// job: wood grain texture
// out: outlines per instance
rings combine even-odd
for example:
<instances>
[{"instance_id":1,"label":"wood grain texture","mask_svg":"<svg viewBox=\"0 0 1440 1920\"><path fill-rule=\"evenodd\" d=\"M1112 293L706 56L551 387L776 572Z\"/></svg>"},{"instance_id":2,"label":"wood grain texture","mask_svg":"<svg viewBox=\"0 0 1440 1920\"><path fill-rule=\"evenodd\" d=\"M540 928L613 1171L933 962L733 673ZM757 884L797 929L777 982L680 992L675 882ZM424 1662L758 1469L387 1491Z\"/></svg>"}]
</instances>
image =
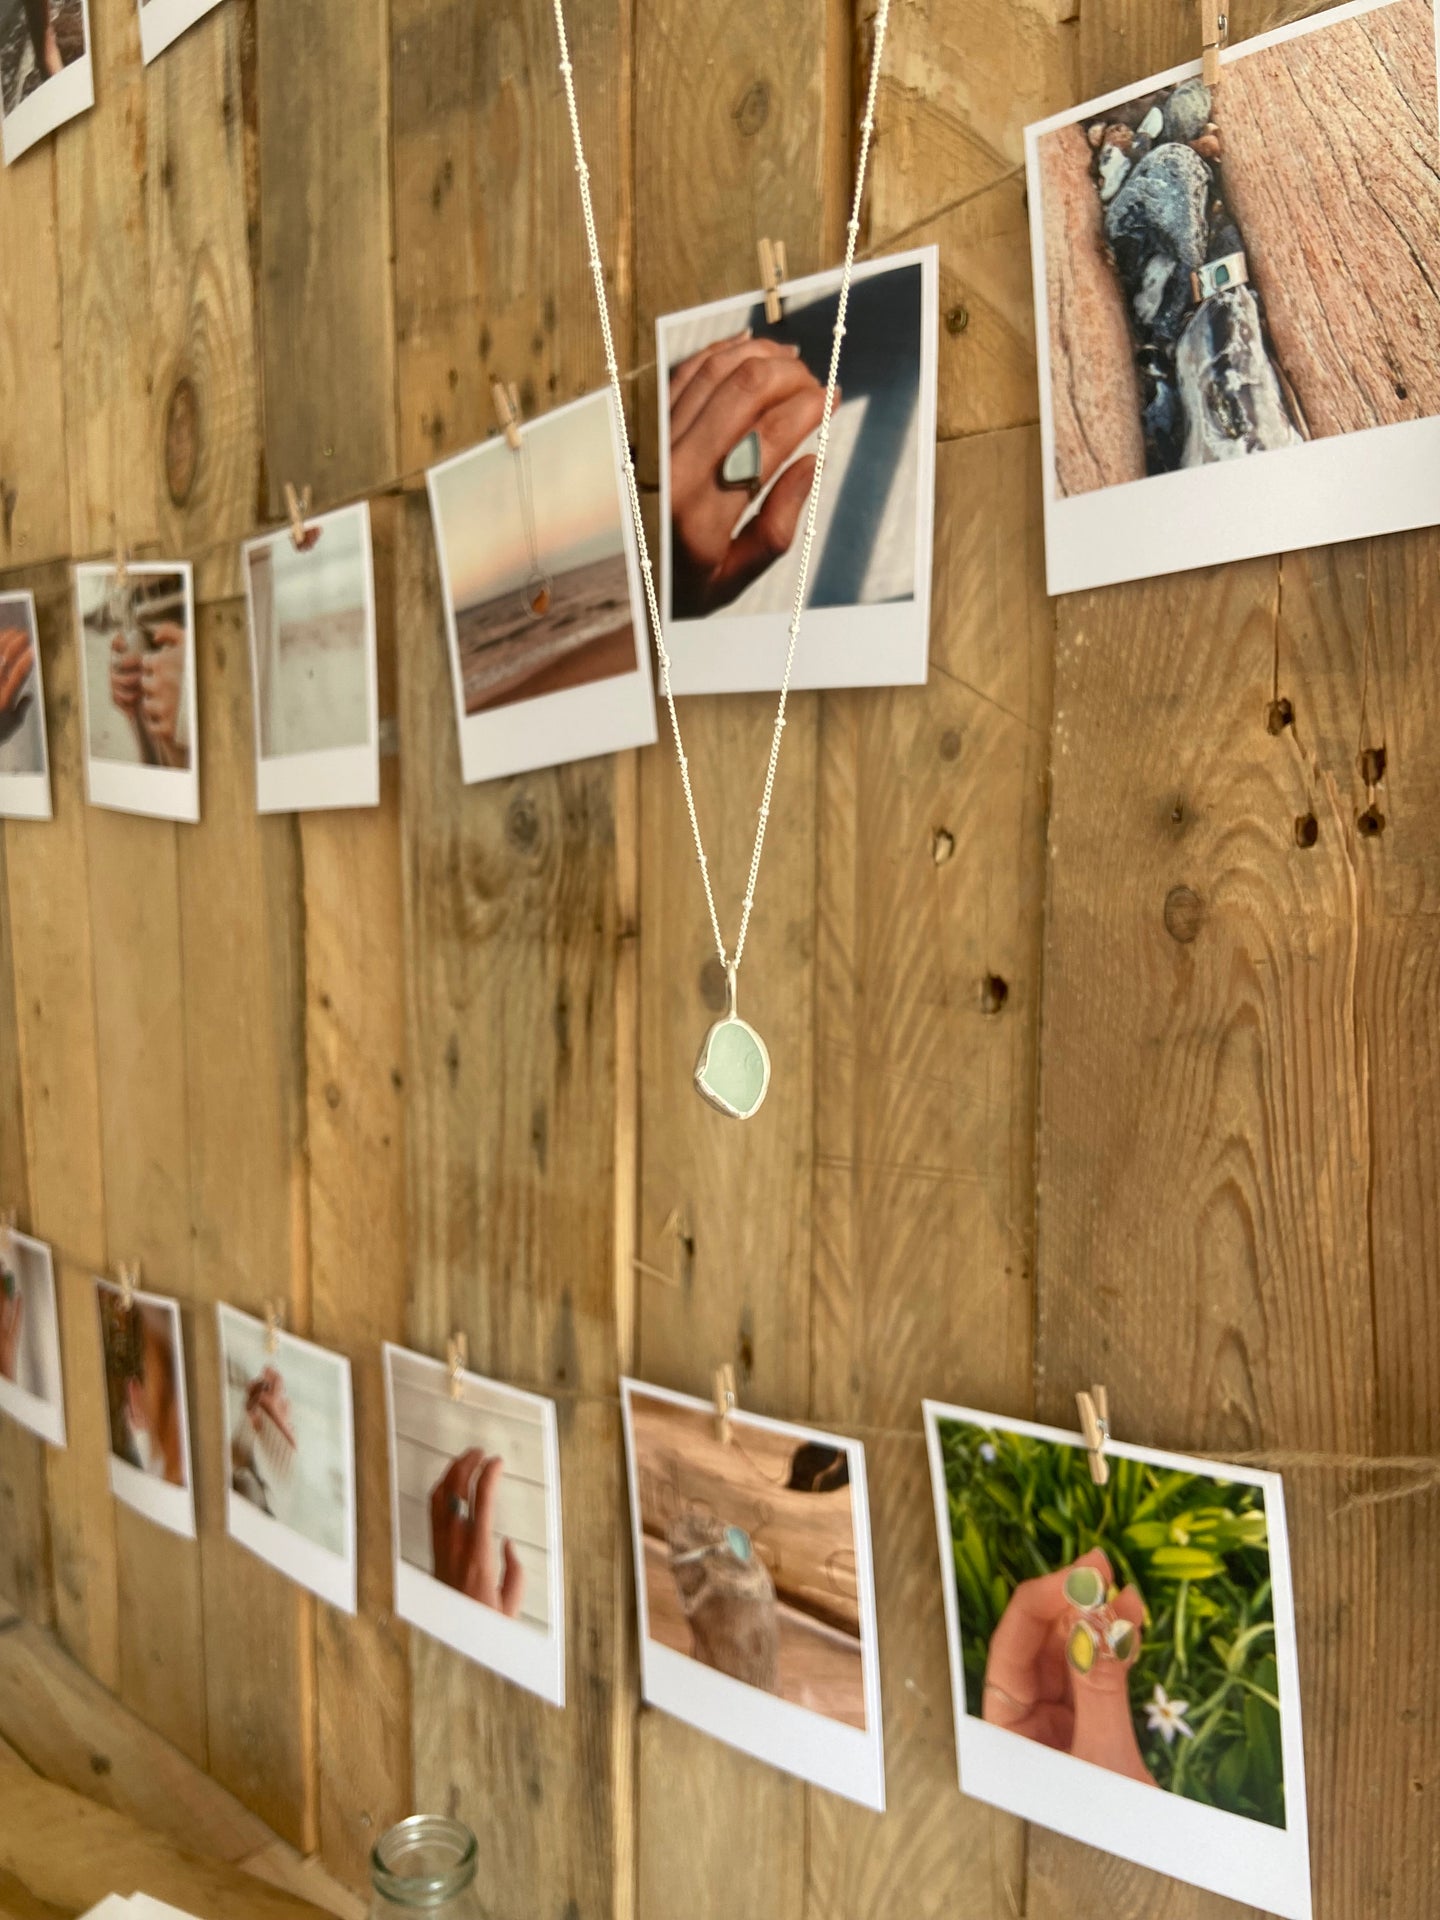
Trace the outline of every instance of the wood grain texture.
<instances>
[{"instance_id":1,"label":"wood grain texture","mask_svg":"<svg viewBox=\"0 0 1440 1920\"><path fill-rule=\"evenodd\" d=\"M46 1453L56 1628L62 1643L94 1677L113 1687L119 1679L115 1525L106 1464L108 1443L92 1277L106 1255L92 935L89 923L87 821L74 611L69 571L56 566L14 580L35 592L45 691L54 819L50 823L10 822L5 827L9 917L19 1062L24 1087L30 1228L62 1249L55 1261L69 1446Z\"/></svg>"},{"instance_id":2,"label":"wood grain texture","mask_svg":"<svg viewBox=\"0 0 1440 1920\"><path fill-rule=\"evenodd\" d=\"M282 513L283 483L312 486L317 506L330 503L393 478L396 454L391 226L389 77L386 0L311 0L301 9L277 0L256 0L260 258L259 314L264 358L265 460L271 513Z\"/></svg>"},{"instance_id":3,"label":"wood grain texture","mask_svg":"<svg viewBox=\"0 0 1440 1920\"><path fill-rule=\"evenodd\" d=\"M11 1420L0 1420L0 1612L10 1607L45 1625L54 1617L46 1485L45 1443ZM24 1128L24 1092L19 1048L8 908L0 917L0 1208L13 1211L22 1230L29 1220L28 1174ZM0 902L8 903L4 835L0 830Z\"/></svg>"},{"instance_id":4,"label":"wood grain texture","mask_svg":"<svg viewBox=\"0 0 1440 1920\"><path fill-rule=\"evenodd\" d=\"M613 1199L617 898L613 770L606 760L474 787L462 787L438 585L426 503L406 501L399 534L400 714L409 1077L410 1344L437 1354L455 1328L467 1332L472 1368L544 1390L613 1395L618 1374L611 1222ZM627 1541L614 1519L620 1494L618 1428L613 1409L562 1399L561 1492L573 1576L567 1586L568 1710L562 1715L416 1633L411 1636L416 1715L415 1791L420 1804L456 1811L476 1829L500 1914L622 1911L631 1701L617 1684Z\"/></svg>"},{"instance_id":5,"label":"wood grain texture","mask_svg":"<svg viewBox=\"0 0 1440 1920\"><path fill-rule=\"evenodd\" d=\"M399 767L393 758L383 761L380 807L307 813L299 818L305 913L306 1129L309 1158L311 1333L319 1343L349 1356L353 1371L359 1536L359 1613L354 1619L326 1606L316 1610L320 1850L329 1867L355 1887L368 1884L368 1857L377 1837L412 1809L409 1666L404 1628L392 1619L389 1487L380 1342L404 1339L406 1277L404 953L396 934L402 919ZM398 503L384 501L372 515L380 654L380 712L394 712L396 643L393 535Z\"/></svg>"},{"instance_id":6,"label":"wood grain texture","mask_svg":"<svg viewBox=\"0 0 1440 1920\"><path fill-rule=\"evenodd\" d=\"M0 311L0 564L9 567L55 559L71 551L65 436L60 300L61 281L56 209L56 161L48 142L23 165L7 168L0 197L0 258L24 264L24 270L12 273Z\"/></svg>"},{"instance_id":7,"label":"wood grain texture","mask_svg":"<svg viewBox=\"0 0 1440 1920\"><path fill-rule=\"evenodd\" d=\"M192 1286L183 991L177 837L195 829L89 807L86 812L90 926L95 958L95 1024L99 1066L101 1148L105 1174L106 1239L117 1261L138 1262L142 1286L188 1301ZM199 1560L193 1545L118 1504L115 1511L120 1639L120 1696L133 1710L200 1765L206 1760L204 1653Z\"/></svg>"},{"instance_id":8,"label":"wood grain texture","mask_svg":"<svg viewBox=\"0 0 1440 1920\"><path fill-rule=\"evenodd\" d=\"M255 1313L278 1299L291 1326L304 1326L309 1311L307 1181L304 1150L305 1072L299 848L293 819L254 814L251 693L243 607L233 603L200 610L197 639L202 823L178 841L185 1026L198 1039L185 1050L196 1312L186 1330L194 1339L197 1394L194 1428L207 1653L205 1671L211 1771L291 1844L310 1850L316 1840L314 1602L224 1534L224 1495L228 1474L213 1302L223 1300Z\"/></svg>"},{"instance_id":9,"label":"wood grain texture","mask_svg":"<svg viewBox=\"0 0 1440 1920\"><path fill-rule=\"evenodd\" d=\"M409 472L494 431L490 378L516 382L525 413L543 412L602 384L604 364L559 74L553 9L547 0L491 0L478 11L463 0L392 0L396 288L401 464ZM626 355L633 266L628 251L631 105L625 81L629 64L632 0L599 0L566 16L601 249L617 311L619 353Z\"/></svg>"}]
</instances>

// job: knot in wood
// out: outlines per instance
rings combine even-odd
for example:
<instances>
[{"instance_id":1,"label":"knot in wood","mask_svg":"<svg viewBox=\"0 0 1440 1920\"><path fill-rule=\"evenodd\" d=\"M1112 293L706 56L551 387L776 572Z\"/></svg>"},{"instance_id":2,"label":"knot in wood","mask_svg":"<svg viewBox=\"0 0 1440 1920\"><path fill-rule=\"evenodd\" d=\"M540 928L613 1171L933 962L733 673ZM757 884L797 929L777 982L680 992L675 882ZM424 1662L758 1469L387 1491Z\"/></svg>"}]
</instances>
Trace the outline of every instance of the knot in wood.
<instances>
[{"instance_id":1,"label":"knot in wood","mask_svg":"<svg viewBox=\"0 0 1440 1920\"><path fill-rule=\"evenodd\" d=\"M768 121L770 99L770 89L768 83L762 79L756 79L745 91L733 110L733 118L742 137L754 137Z\"/></svg>"},{"instance_id":2,"label":"knot in wood","mask_svg":"<svg viewBox=\"0 0 1440 1920\"><path fill-rule=\"evenodd\" d=\"M507 810L505 831L508 842L519 852L526 853L533 851L540 837L540 821L534 802L529 794L521 794L514 799Z\"/></svg>"},{"instance_id":3,"label":"knot in wood","mask_svg":"<svg viewBox=\"0 0 1440 1920\"><path fill-rule=\"evenodd\" d=\"M1204 906L1198 895L1189 887L1177 886L1168 893L1164 902L1163 915L1165 928L1172 938L1183 944L1192 942L1199 933L1204 917Z\"/></svg>"},{"instance_id":4,"label":"knot in wood","mask_svg":"<svg viewBox=\"0 0 1440 1920\"><path fill-rule=\"evenodd\" d=\"M167 488L172 504L180 508L187 503L192 493L198 468L200 433L200 407L197 390L189 376L181 376L172 390L166 412L164 457Z\"/></svg>"}]
</instances>

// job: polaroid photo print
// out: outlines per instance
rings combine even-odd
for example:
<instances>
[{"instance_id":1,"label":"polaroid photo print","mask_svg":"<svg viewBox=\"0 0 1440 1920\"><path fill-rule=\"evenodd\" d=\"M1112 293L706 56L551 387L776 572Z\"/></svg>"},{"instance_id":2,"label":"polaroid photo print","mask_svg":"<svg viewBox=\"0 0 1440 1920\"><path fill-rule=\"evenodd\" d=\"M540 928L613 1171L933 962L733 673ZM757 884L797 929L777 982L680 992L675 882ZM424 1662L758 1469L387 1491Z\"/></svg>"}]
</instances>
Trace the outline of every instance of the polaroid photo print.
<instances>
[{"instance_id":1,"label":"polaroid photo print","mask_svg":"<svg viewBox=\"0 0 1440 1920\"><path fill-rule=\"evenodd\" d=\"M49 821L52 809L37 619L34 598L29 592L0 592L0 817Z\"/></svg>"},{"instance_id":2,"label":"polaroid photo print","mask_svg":"<svg viewBox=\"0 0 1440 1920\"><path fill-rule=\"evenodd\" d=\"M428 485L443 589L464 781L469 783L653 743L656 727L644 603L618 431L609 394L600 391L522 425L518 452L500 435L429 470Z\"/></svg>"},{"instance_id":3,"label":"polaroid photo print","mask_svg":"<svg viewBox=\"0 0 1440 1920\"><path fill-rule=\"evenodd\" d=\"M182 1327L178 1302L135 1289L128 1298L120 1286L97 1278L96 1291L110 1437L110 1484L116 1498L173 1532L194 1539L196 1530Z\"/></svg>"},{"instance_id":4,"label":"polaroid photo print","mask_svg":"<svg viewBox=\"0 0 1440 1920\"><path fill-rule=\"evenodd\" d=\"M47 1244L15 1230L0 1227L0 1413L6 1414L56 1448L67 1444L57 1295L51 1250Z\"/></svg>"},{"instance_id":5,"label":"polaroid photo print","mask_svg":"<svg viewBox=\"0 0 1440 1920\"><path fill-rule=\"evenodd\" d=\"M622 1391L645 1700L743 1752L876 1811L884 1808L885 1790L878 1651L864 1450L858 1442L738 1411L729 1416L729 1439L719 1437L714 1409L704 1401L626 1379Z\"/></svg>"},{"instance_id":6,"label":"polaroid photo print","mask_svg":"<svg viewBox=\"0 0 1440 1920\"><path fill-rule=\"evenodd\" d=\"M149 64L193 24L219 4L219 0L138 0L143 62Z\"/></svg>"},{"instance_id":7,"label":"polaroid photo print","mask_svg":"<svg viewBox=\"0 0 1440 1920\"><path fill-rule=\"evenodd\" d=\"M7 166L39 140L94 104L91 41L88 0L0 0L0 143Z\"/></svg>"},{"instance_id":8,"label":"polaroid photo print","mask_svg":"<svg viewBox=\"0 0 1440 1920\"><path fill-rule=\"evenodd\" d=\"M217 1307L223 1393L224 1446L229 1468L226 1527L231 1536L285 1575L345 1612L356 1613L356 1507L351 1366L348 1359L277 1329L273 1334L264 1321L222 1304Z\"/></svg>"},{"instance_id":9,"label":"polaroid photo print","mask_svg":"<svg viewBox=\"0 0 1440 1920\"><path fill-rule=\"evenodd\" d=\"M836 319L841 274L831 271L784 284L782 320L768 324L763 294L747 294L658 319L661 507L661 604L676 693L778 690L782 680L807 507ZM854 271L801 628L790 684L798 688L922 684L927 678L937 405L938 251L929 247L858 265Z\"/></svg>"},{"instance_id":10,"label":"polaroid photo print","mask_svg":"<svg viewBox=\"0 0 1440 1920\"><path fill-rule=\"evenodd\" d=\"M376 623L369 507L363 504L307 521L301 547L288 529L243 544L242 557L247 602L256 734L258 812L265 813L378 805L380 795Z\"/></svg>"},{"instance_id":11,"label":"polaroid photo print","mask_svg":"<svg viewBox=\"0 0 1440 1920\"><path fill-rule=\"evenodd\" d=\"M1025 130L1038 342L1048 588L1054 594L1440 522L1440 246L1434 214L1437 183L1437 24L1434 0L1355 0L1228 49L1219 104L1190 62Z\"/></svg>"},{"instance_id":12,"label":"polaroid photo print","mask_svg":"<svg viewBox=\"0 0 1440 1920\"><path fill-rule=\"evenodd\" d=\"M1108 1486L1095 1486L1081 1435L927 1401L924 1410L936 1513L962 1790L968 1794L1125 1859L1288 1920L1311 1920L1311 1897L1296 1636L1282 1484L1278 1475L1110 1442Z\"/></svg>"},{"instance_id":13,"label":"polaroid photo print","mask_svg":"<svg viewBox=\"0 0 1440 1920\"><path fill-rule=\"evenodd\" d=\"M469 1658L562 1708L565 1700L564 1588L557 1422L554 1401L463 1371L453 1375L446 1364L388 1344L384 1348L390 1459L395 1608L400 1616Z\"/></svg>"},{"instance_id":14,"label":"polaroid photo print","mask_svg":"<svg viewBox=\"0 0 1440 1920\"><path fill-rule=\"evenodd\" d=\"M198 741L195 682L195 633L192 572L188 562L130 563L122 583L113 565L89 564L75 568L85 724L87 784L91 805L193 823L199 820Z\"/></svg>"}]
</instances>

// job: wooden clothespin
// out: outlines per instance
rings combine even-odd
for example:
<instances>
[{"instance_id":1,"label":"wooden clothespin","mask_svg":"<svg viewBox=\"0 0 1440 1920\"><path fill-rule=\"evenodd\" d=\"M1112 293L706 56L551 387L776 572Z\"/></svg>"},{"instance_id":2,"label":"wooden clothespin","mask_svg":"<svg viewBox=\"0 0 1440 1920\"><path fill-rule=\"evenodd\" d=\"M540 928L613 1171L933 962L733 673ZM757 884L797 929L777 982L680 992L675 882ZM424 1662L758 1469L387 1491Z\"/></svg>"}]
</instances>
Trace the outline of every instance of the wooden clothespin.
<instances>
[{"instance_id":1,"label":"wooden clothespin","mask_svg":"<svg viewBox=\"0 0 1440 1920\"><path fill-rule=\"evenodd\" d=\"M763 236L758 243L758 252L762 286L764 291L767 322L773 325L783 318L783 310L780 289L787 275L786 251L783 241L775 241Z\"/></svg>"},{"instance_id":2,"label":"wooden clothespin","mask_svg":"<svg viewBox=\"0 0 1440 1920\"><path fill-rule=\"evenodd\" d=\"M116 589L120 590L125 587L128 577L128 551L120 538L117 526L114 568Z\"/></svg>"},{"instance_id":3,"label":"wooden clothespin","mask_svg":"<svg viewBox=\"0 0 1440 1920\"><path fill-rule=\"evenodd\" d=\"M1081 1390L1076 1396L1081 1426L1087 1450L1091 1475L1095 1484L1102 1486L1108 1483L1109 1471L1104 1451L1110 1436L1107 1391L1103 1385L1094 1385L1089 1392Z\"/></svg>"},{"instance_id":4,"label":"wooden clothespin","mask_svg":"<svg viewBox=\"0 0 1440 1920\"><path fill-rule=\"evenodd\" d=\"M1204 84L1213 91L1221 82L1221 51L1228 43L1228 16L1219 0L1201 0L1202 24L1202 48L1203 52L1202 73Z\"/></svg>"},{"instance_id":5,"label":"wooden clothespin","mask_svg":"<svg viewBox=\"0 0 1440 1920\"><path fill-rule=\"evenodd\" d=\"M123 1308L127 1313L133 1309L135 1292L138 1286L139 1274L139 1266L137 1262L127 1262L119 1265L118 1276Z\"/></svg>"},{"instance_id":6,"label":"wooden clothespin","mask_svg":"<svg viewBox=\"0 0 1440 1920\"><path fill-rule=\"evenodd\" d=\"M717 1438L724 1444L730 1444L733 1437L730 1425L730 1418L738 1403L734 1365L727 1362L715 1370L713 1388Z\"/></svg>"},{"instance_id":7,"label":"wooden clothespin","mask_svg":"<svg viewBox=\"0 0 1440 1920\"><path fill-rule=\"evenodd\" d=\"M518 453L522 447L520 429L522 414L517 386L512 382L507 385L498 379L492 379L491 387L493 404L498 423L511 450Z\"/></svg>"},{"instance_id":8,"label":"wooden clothespin","mask_svg":"<svg viewBox=\"0 0 1440 1920\"><path fill-rule=\"evenodd\" d=\"M273 1355L278 1351L279 1337L284 1321L284 1311L283 1302L275 1301L267 1301L265 1305L265 1318L266 1326L265 1347L267 1354Z\"/></svg>"},{"instance_id":9,"label":"wooden clothespin","mask_svg":"<svg viewBox=\"0 0 1440 1920\"><path fill-rule=\"evenodd\" d=\"M468 1339L464 1331L456 1331L447 1342L447 1362L449 1369L449 1395L452 1400L460 1399L461 1377L468 1366Z\"/></svg>"},{"instance_id":10,"label":"wooden clothespin","mask_svg":"<svg viewBox=\"0 0 1440 1920\"><path fill-rule=\"evenodd\" d=\"M290 529L292 544L296 551L305 551L315 543L316 534L306 528L306 519L310 512L312 504L312 488L307 484L299 494L293 484L287 481L283 489Z\"/></svg>"},{"instance_id":11,"label":"wooden clothespin","mask_svg":"<svg viewBox=\"0 0 1440 1920\"><path fill-rule=\"evenodd\" d=\"M5 1208L0 1217L0 1229L7 1233L12 1233L16 1231L18 1226L18 1215L17 1210L13 1205Z\"/></svg>"}]
</instances>

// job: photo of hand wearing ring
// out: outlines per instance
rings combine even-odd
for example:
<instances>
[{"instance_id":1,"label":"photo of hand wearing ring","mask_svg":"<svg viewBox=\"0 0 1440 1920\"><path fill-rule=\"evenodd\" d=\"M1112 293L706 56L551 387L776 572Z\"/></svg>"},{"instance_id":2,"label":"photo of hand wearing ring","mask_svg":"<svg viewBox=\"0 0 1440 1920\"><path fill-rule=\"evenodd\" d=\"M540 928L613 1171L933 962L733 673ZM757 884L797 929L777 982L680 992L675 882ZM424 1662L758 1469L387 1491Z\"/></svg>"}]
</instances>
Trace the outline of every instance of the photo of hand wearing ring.
<instances>
[{"instance_id":1,"label":"photo of hand wearing ring","mask_svg":"<svg viewBox=\"0 0 1440 1920\"><path fill-rule=\"evenodd\" d=\"M676 618L698 618L726 605L792 545L804 513L815 470L814 454L795 457L822 422L826 386L802 361L800 345L755 336L749 327L682 360L670 373L670 475L674 580L672 602ZM759 510L740 525L745 506L768 488Z\"/></svg>"},{"instance_id":2,"label":"photo of hand wearing ring","mask_svg":"<svg viewBox=\"0 0 1440 1920\"><path fill-rule=\"evenodd\" d=\"M77 582L84 648L88 749L91 760L150 768L187 771L193 766L188 676L192 669L193 635L185 575L161 569L132 569L121 582L114 568L95 566L78 569Z\"/></svg>"},{"instance_id":3,"label":"photo of hand wearing ring","mask_svg":"<svg viewBox=\"0 0 1440 1920\"><path fill-rule=\"evenodd\" d=\"M514 1619L519 1616L524 1599L525 1571L513 1542L506 1538L497 1556L494 1524L496 1503L504 1470L502 1459L473 1447L453 1460L430 1494L430 1522L435 1578L470 1599Z\"/></svg>"},{"instance_id":4,"label":"photo of hand wearing ring","mask_svg":"<svg viewBox=\"0 0 1440 1920\"><path fill-rule=\"evenodd\" d=\"M1056 1572L1021 1582L1014 1590L991 1639L984 1683L982 1717L991 1723L1152 1787L1156 1784L1139 1751L1129 1696L1129 1675L1140 1650L1145 1604L1134 1584L1115 1592L1108 1557L1098 1547Z\"/></svg>"}]
</instances>

